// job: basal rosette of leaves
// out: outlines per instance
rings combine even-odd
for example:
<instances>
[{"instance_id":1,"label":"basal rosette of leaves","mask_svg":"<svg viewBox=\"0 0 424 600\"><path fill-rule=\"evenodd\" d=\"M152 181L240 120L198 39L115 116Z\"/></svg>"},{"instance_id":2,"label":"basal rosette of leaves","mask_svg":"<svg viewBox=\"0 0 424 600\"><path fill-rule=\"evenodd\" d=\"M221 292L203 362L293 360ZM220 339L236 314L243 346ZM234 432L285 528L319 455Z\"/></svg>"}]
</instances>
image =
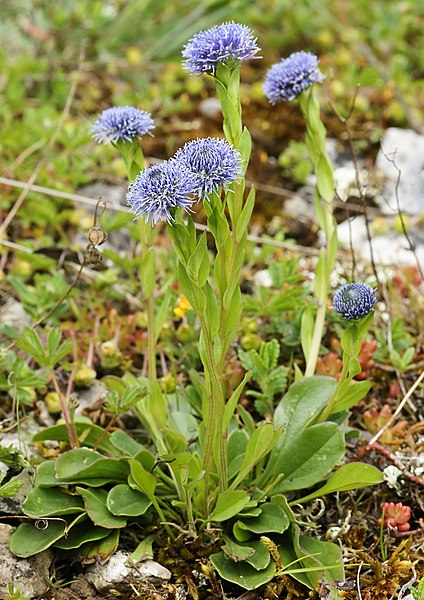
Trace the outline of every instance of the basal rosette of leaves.
<instances>
[{"instance_id":1,"label":"basal rosette of leaves","mask_svg":"<svg viewBox=\"0 0 424 600\"><path fill-rule=\"evenodd\" d=\"M191 412L172 411L162 431L167 452L158 457L120 429L109 433L82 417L76 418L75 427L85 446L64 452L56 461L45 461L37 467L34 488L24 502L23 511L31 519L19 525L12 537L11 550L19 556L28 557L50 547L88 556L108 556L117 548L121 531L132 523L160 527L163 522L173 522L191 532L222 528L222 550L210 556L212 563L223 578L247 589L255 589L284 571L290 573L290 564L296 560L292 575L310 589L315 587L322 571L330 578L344 578L339 546L303 535L290 506L338 491L346 491L381 482L381 473L372 466L356 463L346 464L331 472L344 456L344 433L336 422L315 422L335 391L336 382L333 378L316 376L293 385L277 406L272 423L263 421L256 427L251 417L241 406L237 407L238 419L231 415L234 406L228 405L225 416L228 426L229 488L215 494L213 511L209 514L204 502L205 482L198 439L188 444L187 423L191 423L191 434L198 423ZM60 423L37 434L33 440L38 443L48 439L66 440L66 426ZM235 405L241 392L238 388L230 402ZM289 503L286 495L294 493L298 497ZM170 526L167 531L171 539L177 534ZM119 381L107 382L117 389ZM319 488L308 494L309 489L320 484ZM276 561L274 546L281 559ZM127 379L127 388L135 382Z\"/></svg>"}]
</instances>

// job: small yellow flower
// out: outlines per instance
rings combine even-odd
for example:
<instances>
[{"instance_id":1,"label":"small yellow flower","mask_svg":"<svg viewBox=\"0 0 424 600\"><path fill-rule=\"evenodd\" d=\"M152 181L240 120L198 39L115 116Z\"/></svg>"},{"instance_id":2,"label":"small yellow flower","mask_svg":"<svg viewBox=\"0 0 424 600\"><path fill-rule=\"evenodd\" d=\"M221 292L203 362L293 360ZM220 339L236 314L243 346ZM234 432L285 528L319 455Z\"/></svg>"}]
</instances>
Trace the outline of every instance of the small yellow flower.
<instances>
[{"instance_id":1,"label":"small yellow flower","mask_svg":"<svg viewBox=\"0 0 424 600\"><path fill-rule=\"evenodd\" d=\"M185 296L186 295L181 295L178 299L175 307L174 308L174 313L176 317L180 318L184 317L185 314L187 310L192 310L191 304L189 302Z\"/></svg>"}]
</instances>

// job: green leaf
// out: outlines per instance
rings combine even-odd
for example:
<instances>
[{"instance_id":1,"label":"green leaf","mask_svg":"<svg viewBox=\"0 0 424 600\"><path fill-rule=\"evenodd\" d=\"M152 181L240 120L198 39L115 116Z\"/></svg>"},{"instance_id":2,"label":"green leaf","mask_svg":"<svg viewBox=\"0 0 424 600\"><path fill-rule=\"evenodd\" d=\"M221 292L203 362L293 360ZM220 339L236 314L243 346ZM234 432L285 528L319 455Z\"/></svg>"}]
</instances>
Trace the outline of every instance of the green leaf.
<instances>
[{"instance_id":1,"label":"green leaf","mask_svg":"<svg viewBox=\"0 0 424 600\"><path fill-rule=\"evenodd\" d=\"M261 541L252 541L248 543L248 546L254 549L254 553L246 558L246 562L250 564L259 571L264 569L270 564L271 558L269 551L265 545Z\"/></svg>"},{"instance_id":2,"label":"green leaf","mask_svg":"<svg viewBox=\"0 0 424 600\"><path fill-rule=\"evenodd\" d=\"M209 254L207 246L207 242L206 231L199 236L195 251L190 257L187 262L187 271L189 275L197 284L201 289L204 285L209 275L210 266L209 261Z\"/></svg>"},{"instance_id":3,"label":"green leaf","mask_svg":"<svg viewBox=\"0 0 424 600\"><path fill-rule=\"evenodd\" d=\"M59 481L55 475L55 461L49 460L43 462L38 465L36 472L34 486L40 488L45 488L54 487L59 485Z\"/></svg>"},{"instance_id":4,"label":"green leaf","mask_svg":"<svg viewBox=\"0 0 424 600\"><path fill-rule=\"evenodd\" d=\"M246 384L250 379L252 374L251 371L248 371L241 382L234 391L226 404L224 409L223 426L223 431L226 431L229 425L231 419L233 415L239 399L244 388Z\"/></svg>"},{"instance_id":5,"label":"green leaf","mask_svg":"<svg viewBox=\"0 0 424 600\"><path fill-rule=\"evenodd\" d=\"M183 264L179 261L178 270L178 279L182 291L187 298L193 308L198 315L203 315L206 307L206 296L202 290L189 276Z\"/></svg>"},{"instance_id":6,"label":"green leaf","mask_svg":"<svg viewBox=\"0 0 424 600\"><path fill-rule=\"evenodd\" d=\"M110 434L110 441L116 449L120 451L122 454L133 457L140 451L144 450L144 446L135 440L127 433L121 429L117 429Z\"/></svg>"},{"instance_id":7,"label":"green leaf","mask_svg":"<svg viewBox=\"0 0 424 600\"><path fill-rule=\"evenodd\" d=\"M365 397L372 386L372 382L368 381L352 381L346 389L338 398L333 408L332 412L335 413L350 409L350 408L356 404Z\"/></svg>"},{"instance_id":8,"label":"green leaf","mask_svg":"<svg viewBox=\"0 0 424 600\"><path fill-rule=\"evenodd\" d=\"M210 521L222 522L231 518L246 506L250 499L249 495L244 491L237 491L227 490L219 494L215 507L209 518Z\"/></svg>"},{"instance_id":9,"label":"green leaf","mask_svg":"<svg viewBox=\"0 0 424 600\"><path fill-rule=\"evenodd\" d=\"M254 206L255 202L255 190L253 186L252 186L248 195L244 206L242 210L236 225L235 237L237 242L240 242L243 236L243 235L247 234L248 229L248 225L250 221Z\"/></svg>"},{"instance_id":10,"label":"green leaf","mask_svg":"<svg viewBox=\"0 0 424 600\"><path fill-rule=\"evenodd\" d=\"M56 476L62 480L73 481L81 481L82 478L86 479L95 478L107 479L110 481L125 481L129 473L128 460L122 459L106 458L96 451L85 448L77 448L66 452L59 457L56 463Z\"/></svg>"},{"instance_id":11,"label":"green leaf","mask_svg":"<svg viewBox=\"0 0 424 600\"><path fill-rule=\"evenodd\" d=\"M26 352L31 356L42 366L48 366L49 362L47 358L41 341L36 331L28 327L24 327L24 328L21 334L15 341L16 346Z\"/></svg>"},{"instance_id":12,"label":"green leaf","mask_svg":"<svg viewBox=\"0 0 424 600\"><path fill-rule=\"evenodd\" d=\"M225 543L222 547L222 551L224 552L226 556L235 562L238 562L244 560L253 555L255 551L253 547L246 544L240 544L236 543L233 539L224 536Z\"/></svg>"},{"instance_id":13,"label":"green leaf","mask_svg":"<svg viewBox=\"0 0 424 600\"><path fill-rule=\"evenodd\" d=\"M301 320L301 344L303 353L306 361L308 360L311 346L314 327L314 318L312 308L310 305L303 310Z\"/></svg>"},{"instance_id":14,"label":"green leaf","mask_svg":"<svg viewBox=\"0 0 424 600\"><path fill-rule=\"evenodd\" d=\"M112 453L116 452L116 448L109 442L109 433L105 433L104 429L94 424L86 417L79 416L75 418L75 425L80 442L86 446L93 447L98 444L99 450ZM35 442L48 440L69 441L66 425L64 423L48 427L43 429L34 435L32 439ZM98 443L101 438L100 445Z\"/></svg>"},{"instance_id":15,"label":"green leaf","mask_svg":"<svg viewBox=\"0 0 424 600\"><path fill-rule=\"evenodd\" d=\"M281 430L277 431L274 430L274 426L270 423L266 423L259 426L254 432L247 445L243 464L238 475L231 485L232 489L236 488L252 470L255 465L274 447L278 439L281 434Z\"/></svg>"},{"instance_id":16,"label":"green leaf","mask_svg":"<svg viewBox=\"0 0 424 600\"><path fill-rule=\"evenodd\" d=\"M114 553L118 547L120 534L120 529L116 529L111 531L108 536L102 539L85 544L80 552L89 559L94 559L102 563L107 561L108 557Z\"/></svg>"},{"instance_id":17,"label":"green leaf","mask_svg":"<svg viewBox=\"0 0 424 600\"><path fill-rule=\"evenodd\" d=\"M305 554L314 555L314 556L302 558L301 565L307 569L309 567L321 567L313 571L306 571L306 575L310 582L311 589L316 589L321 581L344 580L344 572L341 554L341 550L338 545L330 542L324 542L308 536L299 535L299 550ZM302 556L299 551L298 556Z\"/></svg>"},{"instance_id":18,"label":"green leaf","mask_svg":"<svg viewBox=\"0 0 424 600\"><path fill-rule=\"evenodd\" d=\"M154 497L156 486L156 478L153 474L149 472L136 460L130 460L131 475L134 481L137 486L151 501Z\"/></svg>"},{"instance_id":19,"label":"green leaf","mask_svg":"<svg viewBox=\"0 0 424 600\"><path fill-rule=\"evenodd\" d=\"M66 538L64 537L54 543L54 547L56 547L65 550L75 549L80 547L84 544L106 538L110 533L110 529L89 525L89 521L75 526L69 533L69 534Z\"/></svg>"},{"instance_id":20,"label":"green leaf","mask_svg":"<svg viewBox=\"0 0 424 600\"><path fill-rule=\"evenodd\" d=\"M23 509L25 514L35 517L58 516L64 516L69 514L80 513L84 512L83 503L80 497L76 495L72 495L58 488L34 488L27 496L23 504Z\"/></svg>"},{"instance_id":21,"label":"green leaf","mask_svg":"<svg viewBox=\"0 0 424 600\"><path fill-rule=\"evenodd\" d=\"M43 551L59 540L64 537L66 531L68 531L75 525L85 518L85 514L80 514L68 524L65 520L48 520L48 527L42 528L43 524L36 521L33 523L21 523L13 533L10 540L10 551L23 559Z\"/></svg>"},{"instance_id":22,"label":"green leaf","mask_svg":"<svg viewBox=\"0 0 424 600\"><path fill-rule=\"evenodd\" d=\"M102 489L87 489L77 486L76 489L81 496L83 497L86 511L88 515L95 525L108 529L121 528L126 526L127 520L122 517L113 515L108 509L106 504L108 494L106 490Z\"/></svg>"},{"instance_id":23,"label":"green leaf","mask_svg":"<svg viewBox=\"0 0 424 600\"><path fill-rule=\"evenodd\" d=\"M226 557L223 551L210 556L211 562L222 578L247 590L253 590L272 580L276 571L275 563L272 560L264 570L258 570L246 562L242 561L237 563Z\"/></svg>"},{"instance_id":24,"label":"green leaf","mask_svg":"<svg viewBox=\"0 0 424 600\"><path fill-rule=\"evenodd\" d=\"M229 434L227 445L229 478L230 480L237 475L240 471L244 458L246 448L249 438L247 431L244 429L236 429Z\"/></svg>"},{"instance_id":25,"label":"green leaf","mask_svg":"<svg viewBox=\"0 0 424 600\"><path fill-rule=\"evenodd\" d=\"M288 391L283 397L275 410L274 417L274 425L276 428L283 427L283 434L277 447L290 445L308 425L314 421L328 403L335 390L337 383L334 377L326 377L317 375L313 377L307 377L293 384Z\"/></svg>"},{"instance_id":26,"label":"green leaf","mask_svg":"<svg viewBox=\"0 0 424 600\"><path fill-rule=\"evenodd\" d=\"M273 489L273 493L277 494L291 490L305 489L315 484L328 474L345 452L344 437L339 425L335 423L325 422L310 427L303 431L290 445L281 447L278 455L273 462L273 473L283 473L284 477Z\"/></svg>"},{"instance_id":27,"label":"green leaf","mask_svg":"<svg viewBox=\"0 0 424 600\"><path fill-rule=\"evenodd\" d=\"M154 248L149 248L143 252L142 252L139 271L140 275L140 282L142 291L145 298L148 298L151 294L155 285L156 276L155 271L155 253Z\"/></svg>"},{"instance_id":28,"label":"green leaf","mask_svg":"<svg viewBox=\"0 0 424 600\"><path fill-rule=\"evenodd\" d=\"M156 539L156 535L150 535L143 539L132 553L127 561L133 564L148 559L153 559L153 544Z\"/></svg>"},{"instance_id":29,"label":"green leaf","mask_svg":"<svg viewBox=\"0 0 424 600\"><path fill-rule=\"evenodd\" d=\"M313 376L315 377L305 378L298 382L292 385L280 402L275 411L274 416L274 425L276 428L283 427L284 432L279 445L289 445L321 412L333 395L337 383L334 378L323 376Z\"/></svg>"},{"instance_id":30,"label":"green leaf","mask_svg":"<svg viewBox=\"0 0 424 600\"><path fill-rule=\"evenodd\" d=\"M155 312L154 328L155 336L155 341L157 342L161 331L166 320L167 319L168 311L171 301L173 293L169 287L165 293L163 298L156 309Z\"/></svg>"},{"instance_id":31,"label":"green leaf","mask_svg":"<svg viewBox=\"0 0 424 600\"><path fill-rule=\"evenodd\" d=\"M126 484L119 484L115 486L108 492L106 504L109 511L116 516L130 516L137 517L143 515L152 504L145 494L132 489Z\"/></svg>"},{"instance_id":32,"label":"green leaf","mask_svg":"<svg viewBox=\"0 0 424 600\"><path fill-rule=\"evenodd\" d=\"M322 198L327 202L331 202L334 197L334 187L333 168L327 155L324 151L320 156L318 163L316 167L317 183L318 190Z\"/></svg>"},{"instance_id":33,"label":"green leaf","mask_svg":"<svg viewBox=\"0 0 424 600\"><path fill-rule=\"evenodd\" d=\"M167 422L170 427L183 436L187 440L194 437L194 438L198 436L199 424L198 420L190 413L181 411L172 411L168 413L168 418Z\"/></svg>"},{"instance_id":34,"label":"green leaf","mask_svg":"<svg viewBox=\"0 0 424 600\"><path fill-rule=\"evenodd\" d=\"M237 520L238 528L258 534L263 534L267 535L270 533L284 533L290 525L289 519L282 507L275 503L266 503L260 506L261 510L261 514L257 517L250 518L246 518L242 520Z\"/></svg>"},{"instance_id":35,"label":"green leaf","mask_svg":"<svg viewBox=\"0 0 424 600\"><path fill-rule=\"evenodd\" d=\"M296 503L307 502L315 498L320 497L335 492L346 491L378 484L383 481L383 476L379 469L363 463L350 463L340 467L336 472L332 474L326 483L320 488L314 492L295 501Z\"/></svg>"}]
</instances>

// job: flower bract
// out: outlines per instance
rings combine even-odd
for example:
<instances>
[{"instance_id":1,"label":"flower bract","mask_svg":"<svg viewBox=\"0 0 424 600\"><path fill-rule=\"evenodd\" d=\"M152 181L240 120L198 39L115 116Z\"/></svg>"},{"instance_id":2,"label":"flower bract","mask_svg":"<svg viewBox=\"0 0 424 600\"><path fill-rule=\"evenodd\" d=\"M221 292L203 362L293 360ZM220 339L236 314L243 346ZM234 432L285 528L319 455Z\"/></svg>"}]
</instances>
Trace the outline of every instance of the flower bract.
<instances>
[{"instance_id":1,"label":"flower bract","mask_svg":"<svg viewBox=\"0 0 424 600\"><path fill-rule=\"evenodd\" d=\"M162 220L172 223L173 219L172 209L179 207L183 208L186 212L190 212L190 208L195 200L193 196L196 191L196 183L191 172L178 163L168 161L160 164L153 165L142 171L130 185L127 195L127 203L130 207L130 212L134 213L136 218L144 217L145 223L149 222L153 225Z\"/></svg>"},{"instance_id":2,"label":"flower bract","mask_svg":"<svg viewBox=\"0 0 424 600\"><path fill-rule=\"evenodd\" d=\"M99 116L97 120L90 130L93 137L97 142L105 144L113 142L124 141L132 142L135 139L140 138L154 128L154 123L149 113L130 106L122 106L118 107L114 107L104 110Z\"/></svg>"},{"instance_id":3,"label":"flower bract","mask_svg":"<svg viewBox=\"0 0 424 600\"><path fill-rule=\"evenodd\" d=\"M263 86L263 90L269 101L273 104L279 101L286 100L290 101L298 96L301 92L315 83L322 81L325 77L320 71L318 67L319 62L317 56L310 52L300 51L292 54L287 58L273 65L266 74Z\"/></svg>"},{"instance_id":4,"label":"flower bract","mask_svg":"<svg viewBox=\"0 0 424 600\"><path fill-rule=\"evenodd\" d=\"M227 63L238 62L255 58L260 58L254 55L261 49L257 46L257 40L250 28L247 25L231 22L223 23L201 31L193 36L184 47L182 54L184 61L184 67L188 70L191 75L199 75L205 73L214 73L219 62Z\"/></svg>"},{"instance_id":5,"label":"flower bract","mask_svg":"<svg viewBox=\"0 0 424 600\"><path fill-rule=\"evenodd\" d=\"M229 143L225 140L220 138L204 138L187 142L183 147L177 151L172 160L173 160L187 168L195 175L197 184L197 193L199 197L205 198L230 184L237 179L243 174L242 163L242 158L239 152Z\"/></svg>"},{"instance_id":6,"label":"flower bract","mask_svg":"<svg viewBox=\"0 0 424 600\"><path fill-rule=\"evenodd\" d=\"M348 320L357 320L367 315L373 310L373 306L377 300L374 295L375 289L371 288L368 284L358 283L353 283L342 286L336 293L333 300L333 307L339 315Z\"/></svg>"}]
</instances>

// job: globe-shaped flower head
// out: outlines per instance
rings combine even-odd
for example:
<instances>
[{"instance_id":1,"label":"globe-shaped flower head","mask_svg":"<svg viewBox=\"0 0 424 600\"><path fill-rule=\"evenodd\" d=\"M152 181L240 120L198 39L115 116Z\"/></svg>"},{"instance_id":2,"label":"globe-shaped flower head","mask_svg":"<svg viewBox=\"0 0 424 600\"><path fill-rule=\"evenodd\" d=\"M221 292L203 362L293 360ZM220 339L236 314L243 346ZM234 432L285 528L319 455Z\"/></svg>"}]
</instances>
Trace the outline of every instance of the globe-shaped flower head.
<instances>
[{"instance_id":1,"label":"globe-shaped flower head","mask_svg":"<svg viewBox=\"0 0 424 600\"><path fill-rule=\"evenodd\" d=\"M121 106L119 107L114 107L104 110L99 116L97 120L90 130L94 139L100 143L106 144L111 142L115 143L122 140L130 142L135 139L140 138L154 128L154 122L147 112L128 106Z\"/></svg>"},{"instance_id":2,"label":"globe-shaped flower head","mask_svg":"<svg viewBox=\"0 0 424 600\"><path fill-rule=\"evenodd\" d=\"M225 140L220 138L204 138L187 142L182 148L177 151L172 160L182 165L193 173L197 182L197 193L199 198L206 198L220 189L230 184L237 179L243 174L242 163L242 158L239 152L229 143Z\"/></svg>"},{"instance_id":3,"label":"globe-shaped flower head","mask_svg":"<svg viewBox=\"0 0 424 600\"><path fill-rule=\"evenodd\" d=\"M318 67L319 62L317 56L309 52L301 51L292 54L287 58L282 60L271 67L265 77L263 89L269 101L273 104L279 101L286 100L291 100L297 97L301 92L315 83L322 81L325 77L320 71Z\"/></svg>"},{"instance_id":4,"label":"globe-shaped flower head","mask_svg":"<svg viewBox=\"0 0 424 600\"><path fill-rule=\"evenodd\" d=\"M169 161L157 165L153 165L142 171L130 185L127 195L127 203L130 207L130 212L134 213L136 218L144 217L145 223L149 222L154 226L159 220L167 220L170 224L173 220L173 208L182 207L186 212L190 212L190 208L194 201L193 195L196 191L196 181L190 171L177 163Z\"/></svg>"},{"instance_id":5,"label":"globe-shaped flower head","mask_svg":"<svg viewBox=\"0 0 424 600\"><path fill-rule=\"evenodd\" d=\"M333 307L339 315L348 320L356 320L365 316L371 312L375 303L377 300L374 295L375 289L371 288L368 284L358 283L353 283L342 286L336 293L333 300Z\"/></svg>"},{"instance_id":6,"label":"globe-shaped flower head","mask_svg":"<svg viewBox=\"0 0 424 600\"><path fill-rule=\"evenodd\" d=\"M238 62L260 57L254 55L261 49L257 45L257 40L250 28L248 26L231 21L223 24L214 26L206 30L203 30L193 36L184 47L182 54L184 61L184 67L192 75L200 75L208 72L214 74L217 66L219 62L228 63Z\"/></svg>"}]
</instances>

